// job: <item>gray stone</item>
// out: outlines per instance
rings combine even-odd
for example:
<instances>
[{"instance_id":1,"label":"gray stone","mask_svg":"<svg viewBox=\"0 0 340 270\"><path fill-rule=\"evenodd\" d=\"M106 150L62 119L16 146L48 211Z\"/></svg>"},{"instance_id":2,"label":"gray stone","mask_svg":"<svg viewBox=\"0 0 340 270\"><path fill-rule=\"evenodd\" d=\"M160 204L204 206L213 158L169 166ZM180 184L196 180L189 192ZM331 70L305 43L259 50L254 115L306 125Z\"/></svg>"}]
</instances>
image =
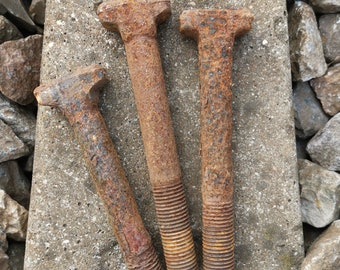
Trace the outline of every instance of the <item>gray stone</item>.
<instances>
[{"instance_id":1,"label":"gray stone","mask_svg":"<svg viewBox=\"0 0 340 270\"><path fill-rule=\"evenodd\" d=\"M327 123L329 118L324 112L319 101L315 96L315 94L307 82L298 82L293 89L293 101L295 120L296 135L300 138L306 138L310 137L323 127Z\"/></svg>"},{"instance_id":2,"label":"gray stone","mask_svg":"<svg viewBox=\"0 0 340 270\"><path fill-rule=\"evenodd\" d=\"M0 44L6 41L19 39L23 37L23 36L21 33L14 24L13 24L3 16L0 16Z\"/></svg>"},{"instance_id":3,"label":"gray stone","mask_svg":"<svg viewBox=\"0 0 340 270\"><path fill-rule=\"evenodd\" d=\"M190 2L181 0L173 2L171 19L159 28L159 44L183 177L187 195L194 237L200 250L201 227L200 159L199 140L199 93L197 44L192 40L182 37L179 32L179 15L185 8L220 7L248 7L255 16L253 29L246 35L235 42L233 83L234 103L234 126L233 149L235 184L236 246L237 270L252 269L298 269L304 255L303 248L302 225L300 213L291 89L286 10L285 1L225 1L219 0ZM92 186L90 176L85 167L80 148L74 139L72 129L64 117L55 109L39 107L28 235L26 245L25 270L62 269L121 270L125 268L115 239L111 231L101 203ZM126 60L124 46L119 35L103 29L96 15L95 2L87 0L64 1L62 6L55 1L48 1L46 16L41 80L43 84L54 78L60 77L81 66L99 63L107 69L110 82L101 95L100 107L130 182L147 228L151 234L157 249L161 253L160 242L141 136Z\"/></svg>"},{"instance_id":4,"label":"gray stone","mask_svg":"<svg viewBox=\"0 0 340 270\"><path fill-rule=\"evenodd\" d=\"M26 208L28 208L29 204L30 194L30 183L24 174L16 161L9 161L0 163L0 189L4 190L10 197Z\"/></svg>"},{"instance_id":5,"label":"gray stone","mask_svg":"<svg viewBox=\"0 0 340 270\"><path fill-rule=\"evenodd\" d=\"M0 131L1 129L0 138L0 162L4 162L4 161L16 159L23 156L27 155L30 152L28 147L17 137L9 126L7 126L0 118Z\"/></svg>"},{"instance_id":6,"label":"gray stone","mask_svg":"<svg viewBox=\"0 0 340 270\"><path fill-rule=\"evenodd\" d=\"M314 10L321 13L333 13L340 12L340 4L339 0L309 0L310 5L312 5Z\"/></svg>"},{"instance_id":7,"label":"gray stone","mask_svg":"<svg viewBox=\"0 0 340 270\"><path fill-rule=\"evenodd\" d=\"M2 15L6 13L7 11L7 10L1 3L0 6L0 15Z\"/></svg>"},{"instance_id":8,"label":"gray stone","mask_svg":"<svg viewBox=\"0 0 340 270\"><path fill-rule=\"evenodd\" d=\"M33 0L30 6L29 11L30 14L33 19L36 23L40 25L44 25L45 18L46 0Z\"/></svg>"},{"instance_id":9,"label":"gray stone","mask_svg":"<svg viewBox=\"0 0 340 270\"><path fill-rule=\"evenodd\" d=\"M32 111L25 108L11 101L5 97L0 93L0 119L7 124L22 141L31 149L33 149L35 142L35 137L36 119L35 115Z\"/></svg>"},{"instance_id":10,"label":"gray stone","mask_svg":"<svg viewBox=\"0 0 340 270\"><path fill-rule=\"evenodd\" d=\"M22 1L20 0L1 0L1 3L6 9L9 12L18 19L18 23L19 23L21 27L23 27L29 31L33 32L34 34L37 30L36 26L28 14Z\"/></svg>"},{"instance_id":11,"label":"gray stone","mask_svg":"<svg viewBox=\"0 0 340 270\"><path fill-rule=\"evenodd\" d=\"M317 228L321 228L326 226L335 220L339 218L340 208L340 175L335 172L329 171L316 164L309 161L300 159L298 163L299 165L299 181L301 188L301 203L302 221L307 223Z\"/></svg>"},{"instance_id":12,"label":"gray stone","mask_svg":"<svg viewBox=\"0 0 340 270\"><path fill-rule=\"evenodd\" d=\"M330 67L325 75L321 77L312 80L310 83L319 100L320 100L323 108L325 112L332 116L340 112L340 64Z\"/></svg>"},{"instance_id":13,"label":"gray stone","mask_svg":"<svg viewBox=\"0 0 340 270\"><path fill-rule=\"evenodd\" d=\"M27 226L28 212L25 208L9 197L4 191L0 189L0 228L2 228L6 234L7 238L9 238L18 241L25 241L26 237Z\"/></svg>"},{"instance_id":14,"label":"gray stone","mask_svg":"<svg viewBox=\"0 0 340 270\"><path fill-rule=\"evenodd\" d=\"M301 266L301 270L336 270L340 269L340 252L339 254L340 246L340 219L332 223L329 227L313 244L309 249L303 262Z\"/></svg>"},{"instance_id":15,"label":"gray stone","mask_svg":"<svg viewBox=\"0 0 340 270\"><path fill-rule=\"evenodd\" d=\"M319 30L318 29L316 18L312 8L304 2L300 1L296 1L289 14L288 20L289 30L290 52L291 65L293 80L296 81L306 81L324 75L327 69L327 65L324 58L322 43Z\"/></svg>"},{"instance_id":16,"label":"gray stone","mask_svg":"<svg viewBox=\"0 0 340 270\"><path fill-rule=\"evenodd\" d=\"M313 161L319 164L323 167L329 170L334 171L340 171L340 112L333 117L329 120L325 127L319 131L315 135L309 142L307 145L307 151L311 157Z\"/></svg>"},{"instance_id":17,"label":"gray stone","mask_svg":"<svg viewBox=\"0 0 340 270\"><path fill-rule=\"evenodd\" d=\"M325 57L328 62L332 62L335 61L340 58L340 14L326 14L328 15L324 15L319 18L319 28L323 44L323 48Z\"/></svg>"},{"instance_id":18,"label":"gray stone","mask_svg":"<svg viewBox=\"0 0 340 270\"><path fill-rule=\"evenodd\" d=\"M42 43L42 35L33 35L26 38L13 41L8 41L0 45L0 92L10 99L22 105L26 105L30 103L34 100L33 91L39 84Z\"/></svg>"}]
</instances>

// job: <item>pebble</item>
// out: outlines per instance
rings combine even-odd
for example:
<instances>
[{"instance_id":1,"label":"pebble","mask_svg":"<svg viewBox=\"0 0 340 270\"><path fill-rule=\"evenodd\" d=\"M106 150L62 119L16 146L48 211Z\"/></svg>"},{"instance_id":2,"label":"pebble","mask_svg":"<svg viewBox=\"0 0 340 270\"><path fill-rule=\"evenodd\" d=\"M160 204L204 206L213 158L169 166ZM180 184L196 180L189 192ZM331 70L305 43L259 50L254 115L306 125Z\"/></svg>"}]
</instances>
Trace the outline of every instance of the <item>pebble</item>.
<instances>
[{"instance_id":1,"label":"pebble","mask_svg":"<svg viewBox=\"0 0 340 270\"><path fill-rule=\"evenodd\" d=\"M338 0L309 0L310 5L312 5L314 10L321 13L333 13L340 12L340 1Z\"/></svg>"},{"instance_id":2,"label":"pebble","mask_svg":"<svg viewBox=\"0 0 340 270\"><path fill-rule=\"evenodd\" d=\"M34 22L40 25L44 25L45 18L46 0L33 0L31 4L29 9L29 13Z\"/></svg>"},{"instance_id":3,"label":"pebble","mask_svg":"<svg viewBox=\"0 0 340 270\"><path fill-rule=\"evenodd\" d=\"M330 67L325 75L321 77L314 79L310 83L319 100L320 100L323 108L326 113L332 116L340 112L340 64Z\"/></svg>"},{"instance_id":4,"label":"pebble","mask_svg":"<svg viewBox=\"0 0 340 270\"><path fill-rule=\"evenodd\" d=\"M12 129L16 136L28 146L30 150L33 150L35 142L35 138L36 118L35 114L30 110L24 108L24 107L17 104L11 101L5 97L0 93L0 119L8 125Z\"/></svg>"},{"instance_id":5,"label":"pebble","mask_svg":"<svg viewBox=\"0 0 340 270\"><path fill-rule=\"evenodd\" d=\"M288 17L290 50L291 65L292 71L293 81L306 81L324 75L327 69L327 65L325 61L320 33L318 29L316 18L313 10L307 3L300 1L296 1L291 10Z\"/></svg>"},{"instance_id":6,"label":"pebble","mask_svg":"<svg viewBox=\"0 0 340 270\"><path fill-rule=\"evenodd\" d=\"M319 101L316 97L308 82L299 82L294 85L293 90L293 105L294 109L295 121L296 135L300 138L304 139L312 136L319 130L327 123L329 118L324 112Z\"/></svg>"},{"instance_id":7,"label":"pebble","mask_svg":"<svg viewBox=\"0 0 340 270\"><path fill-rule=\"evenodd\" d=\"M26 155L30 152L28 147L16 136L10 127L5 124L1 119L0 122L0 131L1 129L0 138L0 162L8 161L9 160L13 160Z\"/></svg>"},{"instance_id":8,"label":"pebble","mask_svg":"<svg viewBox=\"0 0 340 270\"><path fill-rule=\"evenodd\" d=\"M6 162L0 163L0 189L4 190L9 196L27 209L28 209L30 197L30 183L19 166L17 161L12 160Z\"/></svg>"},{"instance_id":9,"label":"pebble","mask_svg":"<svg viewBox=\"0 0 340 270\"><path fill-rule=\"evenodd\" d=\"M338 113L329 120L325 126L325 127L318 131L307 144L307 151L314 162L331 171L340 171L340 113Z\"/></svg>"},{"instance_id":10,"label":"pebble","mask_svg":"<svg viewBox=\"0 0 340 270\"><path fill-rule=\"evenodd\" d=\"M323 45L324 54L328 62L334 62L335 60L340 58L340 14L328 14L326 15L322 15L319 19L319 28Z\"/></svg>"},{"instance_id":11,"label":"pebble","mask_svg":"<svg viewBox=\"0 0 340 270\"><path fill-rule=\"evenodd\" d=\"M0 189L0 228L6 233L6 237L17 241L25 241L27 229L28 211L22 206L8 196L4 191Z\"/></svg>"},{"instance_id":12,"label":"pebble","mask_svg":"<svg viewBox=\"0 0 340 270\"><path fill-rule=\"evenodd\" d=\"M18 161L11 160L2 162L3 157L0 164L0 260L0 270L10 270L23 269L23 264L25 244L15 241L7 242L7 235L20 241L25 241L27 218L28 212L21 206L29 207L30 186L30 182L19 167ZM6 159L13 159L24 154L26 155L32 152L34 147L35 121L35 117L33 112L25 109L6 99L0 92L0 141L5 140L5 145L0 142L0 158L5 153ZM3 14L7 13L7 9L0 4L0 44L8 41L22 39L23 35L14 24L9 21ZM13 156L13 152L8 150L7 145L13 140L17 143L18 149L13 151L17 153ZM8 196L5 197L2 189L6 189L15 199L15 201ZM7 1L3 1L13 6L14 1ZM0 63L4 59L1 55ZM0 71L0 81L2 76ZM16 203L19 202L22 206Z\"/></svg>"},{"instance_id":13,"label":"pebble","mask_svg":"<svg viewBox=\"0 0 340 270\"><path fill-rule=\"evenodd\" d=\"M300 159L298 160L299 174L299 181L301 188L301 205L302 221L311 225L317 228L321 228L326 226L335 220L339 218L340 208L340 176L338 173L329 171L314 163L307 160Z\"/></svg>"},{"instance_id":14,"label":"pebble","mask_svg":"<svg viewBox=\"0 0 340 270\"><path fill-rule=\"evenodd\" d=\"M303 262L301 266L301 270L336 270L340 269L340 220L335 220L329 227L312 245L309 249Z\"/></svg>"},{"instance_id":15,"label":"pebble","mask_svg":"<svg viewBox=\"0 0 340 270\"><path fill-rule=\"evenodd\" d=\"M0 15L0 44L6 41L19 39L24 37L23 36L22 33L19 31L17 27L4 17L5 16Z\"/></svg>"},{"instance_id":16,"label":"pebble","mask_svg":"<svg viewBox=\"0 0 340 270\"><path fill-rule=\"evenodd\" d=\"M36 26L28 14L24 5L22 1L20 0L1 0L1 3L5 9L15 17L17 18L17 25L24 28L30 32L34 33L38 30Z\"/></svg>"},{"instance_id":17,"label":"pebble","mask_svg":"<svg viewBox=\"0 0 340 270\"><path fill-rule=\"evenodd\" d=\"M13 41L9 41L5 42L0 45L0 92L10 99L22 105L30 104L34 100L33 91L39 84L40 74L40 69L42 45L42 35L33 35L26 38Z\"/></svg>"}]
</instances>

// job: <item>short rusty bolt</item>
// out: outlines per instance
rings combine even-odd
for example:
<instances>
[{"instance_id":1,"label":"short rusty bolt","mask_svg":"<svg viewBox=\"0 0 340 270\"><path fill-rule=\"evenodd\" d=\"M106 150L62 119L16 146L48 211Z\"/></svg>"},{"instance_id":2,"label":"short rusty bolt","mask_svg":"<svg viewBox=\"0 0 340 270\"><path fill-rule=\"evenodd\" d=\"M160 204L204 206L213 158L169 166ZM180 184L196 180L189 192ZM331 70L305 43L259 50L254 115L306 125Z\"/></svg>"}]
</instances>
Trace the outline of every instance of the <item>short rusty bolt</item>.
<instances>
[{"instance_id":1,"label":"short rusty bolt","mask_svg":"<svg viewBox=\"0 0 340 270\"><path fill-rule=\"evenodd\" d=\"M97 13L101 22L106 29L113 31L119 31L124 42L132 85L141 128L145 152L153 193L167 269L180 269L185 270L198 269L194 245L184 190L181 178L181 173L165 86L161 61L156 37L157 33L157 24L162 23L171 15L170 1L158 0L115 0L102 3L98 8Z\"/></svg>"},{"instance_id":2,"label":"short rusty bolt","mask_svg":"<svg viewBox=\"0 0 340 270\"><path fill-rule=\"evenodd\" d=\"M40 105L46 105L59 108L68 120L72 127L83 152L85 161L92 177L97 191L104 204L108 216L125 260L128 269L161 269L158 257L153 246L149 235L145 228L134 199L127 179L103 118L98 108L99 90L106 84L105 71L99 66L95 65L89 67L83 68L68 76L51 82L47 85L42 85L35 89L34 93Z\"/></svg>"},{"instance_id":3,"label":"short rusty bolt","mask_svg":"<svg viewBox=\"0 0 340 270\"><path fill-rule=\"evenodd\" d=\"M180 17L180 30L183 34L193 38L198 42L199 60L201 117L201 130L200 134L202 166L201 170L202 180L202 199L203 207L202 211L203 255L203 269L207 270L214 269L234 269L234 224L233 201L232 156L232 93L231 89L232 81L232 50L235 37L245 33L250 30L253 17L248 10L222 10L212 9L210 10L192 10L184 11Z\"/></svg>"}]
</instances>

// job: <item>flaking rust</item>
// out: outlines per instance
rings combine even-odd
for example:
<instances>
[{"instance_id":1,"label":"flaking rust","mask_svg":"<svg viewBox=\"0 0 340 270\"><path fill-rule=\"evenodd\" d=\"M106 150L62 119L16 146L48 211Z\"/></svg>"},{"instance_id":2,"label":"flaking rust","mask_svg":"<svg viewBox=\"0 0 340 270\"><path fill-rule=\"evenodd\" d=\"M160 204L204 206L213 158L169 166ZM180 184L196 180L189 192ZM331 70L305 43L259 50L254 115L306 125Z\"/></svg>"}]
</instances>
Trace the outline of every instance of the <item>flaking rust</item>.
<instances>
[{"instance_id":1,"label":"flaking rust","mask_svg":"<svg viewBox=\"0 0 340 270\"><path fill-rule=\"evenodd\" d=\"M117 153L112 142L106 125L98 107L99 91L106 83L105 72L100 66L96 65L80 69L72 74L58 80L53 81L47 85L42 85L35 89L34 93L40 105L46 105L59 108L71 124L77 139L82 149L85 161L89 170L98 193L104 205L128 269L143 269L147 270L154 269L161 269L158 257L152 244L150 236L144 226L126 176L121 164Z\"/></svg>"},{"instance_id":2,"label":"flaking rust","mask_svg":"<svg viewBox=\"0 0 340 270\"><path fill-rule=\"evenodd\" d=\"M225 10L211 9L209 10L188 10L183 12L180 17L180 30L183 34L195 39L198 43L200 84L201 124L200 136L202 165L201 169L202 179L202 203L203 263L203 269L207 270L218 269L234 269L234 223L233 200L232 153L232 93L231 89L232 81L232 50L235 37L242 35L250 30L253 18L248 10Z\"/></svg>"},{"instance_id":3,"label":"flaking rust","mask_svg":"<svg viewBox=\"0 0 340 270\"><path fill-rule=\"evenodd\" d=\"M153 191L158 223L159 225L167 269L180 269L185 270L198 269L194 245L184 190L181 178L181 173L165 86L161 61L156 37L157 33L157 24L164 22L170 15L170 1L126 0L115 0L102 3L98 8L97 12L102 25L110 31L119 31L124 42L132 85L141 128L150 180Z\"/></svg>"}]
</instances>

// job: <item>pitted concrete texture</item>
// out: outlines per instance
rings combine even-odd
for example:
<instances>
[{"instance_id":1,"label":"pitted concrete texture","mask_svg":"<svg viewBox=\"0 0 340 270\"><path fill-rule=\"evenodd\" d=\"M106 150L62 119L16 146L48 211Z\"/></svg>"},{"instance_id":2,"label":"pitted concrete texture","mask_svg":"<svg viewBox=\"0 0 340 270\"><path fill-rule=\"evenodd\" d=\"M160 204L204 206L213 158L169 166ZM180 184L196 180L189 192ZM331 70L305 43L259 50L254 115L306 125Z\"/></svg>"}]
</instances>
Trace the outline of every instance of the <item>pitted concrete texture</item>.
<instances>
[{"instance_id":1,"label":"pitted concrete texture","mask_svg":"<svg viewBox=\"0 0 340 270\"><path fill-rule=\"evenodd\" d=\"M233 151L235 194L236 236L236 269L298 269L303 255L302 225L300 216L290 71L287 28L287 14L284 0L265 1L247 0L235 1L181 1L172 2L172 17L159 28L159 44L183 177L186 189L193 230L198 252L200 255L201 221L199 127L199 93L197 44L192 40L182 37L179 32L179 15L184 9L199 8L249 8L254 14L253 30L235 42L233 74L233 123ZM115 238L110 229L101 203L96 194L82 157L80 149L66 120L57 110L44 107L39 107L34 172L25 263L25 270L61 269L86 270L125 269ZM102 27L96 15L96 1L87 0L71 1L57 1L47 0L47 6L41 79L43 83L66 74L80 66L100 64L107 69L110 83L103 91L100 103L101 109L137 200L141 213L157 249L161 253L159 236L137 115L126 60L124 46L119 35L109 32Z\"/></svg>"}]
</instances>

